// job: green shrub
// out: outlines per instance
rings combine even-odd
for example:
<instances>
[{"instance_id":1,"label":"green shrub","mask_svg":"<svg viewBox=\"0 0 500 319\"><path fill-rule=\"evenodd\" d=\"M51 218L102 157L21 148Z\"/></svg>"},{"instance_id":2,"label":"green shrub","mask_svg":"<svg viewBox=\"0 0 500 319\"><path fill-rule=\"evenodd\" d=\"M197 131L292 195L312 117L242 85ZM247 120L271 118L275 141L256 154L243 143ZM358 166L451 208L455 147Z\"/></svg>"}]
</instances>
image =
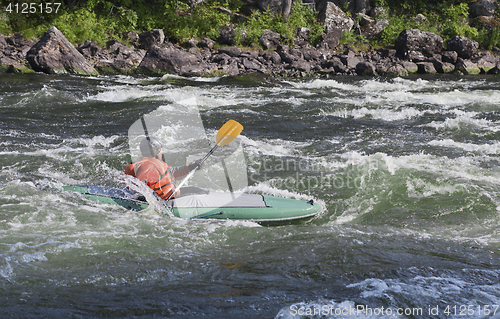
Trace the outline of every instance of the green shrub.
<instances>
[{"instance_id":1,"label":"green shrub","mask_svg":"<svg viewBox=\"0 0 500 319\"><path fill-rule=\"evenodd\" d=\"M494 48L492 47L499 47L500 45L500 27L499 26L495 27L491 30L483 29L478 32L478 36L473 40L475 40L480 43L485 49L490 50Z\"/></svg>"},{"instance_id":2,"label":"green shrub","mask_svg":"<svg viewBox=\"0 0 500 319\"><path fill-rule=\"evenodd\" d=\"M313 46L320 41L323 31L323 27L310 7L294 0L287 22L280 14L256 11L248 14L247 22L237 24L231 23L231 17L219 11L216 6L222 6L238 13L242 8L243 0L205 0L202 6L190 7L191 0L81 0L79 6L70 7L62 5L57 14L8 14L0 11L0 33L7 35L20 31L27 39L41 36L50 26L55 25L75 45L87 40L96 40L101 47L108 39L117 38L123 32L134 30L138 33L156 28L162 28L168 39L181 44L193 37L207 37L216 40L222 27L230 24L239 30L245 29L247 33L246 40L237 39L239 45L258 47L258 41L264 29L270 29L283 35L285 44L293 45L296 29L300 27L310 28L310 41ZM457 35L473 38L486 48L500 45L500 27L495 27L492 32L484 29L479 30L467 24L468 4L472 0L372 0L370 5L385 7L390 24L371 42L353 32L347 32L341 40L341 44L351 44L355 47L362 48L372 46L392 46L400 32L408 28L415 28L436 33L445 39ZM418 12L427 16L427 22L417 25L413 18ZM43 4L45 0L33 0L29 3Z\"/></svg>"},{"instance_id":3,"label":"green shrub","mask_svg":"<svg viewBox=\"0 0 500 319\"><path fill-rule=\"evenodd\" d=\"M413 21L406 16L394 16L390 21L390 23L378 36L375 40L379 46L386 47L393 46L396 39L403 30L410 28L414 28L416 26L410 22Z\"/></svg>"},{"instance_id":4,"label":"green shrub","mask_svg":"<svg viewBox=\"0 0 500 319\"><path fill-rule=\"evenodd\" d=\"M348 45L361 51L365 51L366 50L371 46L369 42L366 38L366 37L362 35L356 34L354 30L350 30L352 31L344 31L342 38L340 40L340 45Z\"/></svg>"},{"instance_id":5,"label":"green shrub","mask_svg":"<svg viewBox=\"0 0 500 319\"><path fill-rule=\"evenodd\" d=\"M96 40L100 46L104 45L108 38L109 27L112 27L107 20L101 17L98 17L94 11L87 10L87 8L82 8L70 13L65 13L52 22L65 36L69 41L76 44L84 42L86 40Z\"/></svg>"},{"instance_id":6,"label":"green shrub","mask_svg":"<svg viewBox=\"0 0 500 319\"><path fill-rule=\"evenodd\" d=\"M466 3L462 3L456 6L452 5L448 7L442 9L444 20L441 32L443 36L448 38L456 35L471 38L478 36L478 30L475 28L468 25L468 11L469 7Z\"/></svg>"},{"instance_id":7,"label":"green shrub","mask_svg":"<svg viewBox=\"0 0 500 319\"><path fill-rule=\"evenodd\" d=\"M323 33L323 27L318 21L310 6L304 5L299 1L295 1L292 5L291 11L287 21L284 21L282 14L274 14L269 11L263 12L255 11L241 27L247 31L247 37L243 44L250 45L255 45L259 43L259 39L262 35L265 29L269 29L285 37L284 44L293 45L297 28L305 27L310 29L310 40L311 44L318 43L322 33Z\"/></svg>"}]
</instances>

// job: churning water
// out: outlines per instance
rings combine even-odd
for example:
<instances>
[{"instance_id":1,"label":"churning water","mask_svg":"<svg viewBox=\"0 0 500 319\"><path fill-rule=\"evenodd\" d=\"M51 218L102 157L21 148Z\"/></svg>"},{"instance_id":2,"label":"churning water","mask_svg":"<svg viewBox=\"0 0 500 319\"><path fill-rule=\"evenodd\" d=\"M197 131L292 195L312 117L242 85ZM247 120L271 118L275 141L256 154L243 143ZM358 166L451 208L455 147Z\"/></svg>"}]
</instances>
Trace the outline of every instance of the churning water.
<instances>
[{"instance_id":1,"label":"churning water","mask_svg":"<svg viewBox=\"0 0 500 319\"><path fill-rule=\"evenodd\" d=\"M108 77L83 77L36 75L1 75L0 82L0 310L2 318L170 317L182 318L500 318L500 79L492 76L459 77L447 76L392 78L343 77L285 82L281 85L246 77L208 79ZM300 199L313 199L325 206L321 214L309 222L266 228L249 221L191 221L165 216L156 205L138 213L99 203L60 189L64 185L93 185L122 186L126 181L121 171L130 161L127 134L129 127L143 115L159 110L173 110L180 107L198 108L208 137L231 118L245 126L240 138L247 163L248 191Z\"/></svg>"}]
</instances>

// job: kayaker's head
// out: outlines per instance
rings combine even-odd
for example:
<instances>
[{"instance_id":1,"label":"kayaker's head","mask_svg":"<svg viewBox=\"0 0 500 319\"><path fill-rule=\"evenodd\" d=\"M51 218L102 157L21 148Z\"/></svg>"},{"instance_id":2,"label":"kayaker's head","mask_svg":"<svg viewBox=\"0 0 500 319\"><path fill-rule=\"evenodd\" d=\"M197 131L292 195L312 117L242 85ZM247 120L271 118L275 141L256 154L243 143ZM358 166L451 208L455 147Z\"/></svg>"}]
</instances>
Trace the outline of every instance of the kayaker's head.
<instances>
[{"instance_id":1,"label":"kayaker's head","mask_svg":"<svg viewBox=\"0 0 500 319\"><path fill-rule=\"evenodd\" d=\"M143 157L153 158L154 157L162 159L161 158L163 145L161 140L159 138L153 137L146 137L141 141L140 145L140 149Z\"/></svg>"}]
</instances>

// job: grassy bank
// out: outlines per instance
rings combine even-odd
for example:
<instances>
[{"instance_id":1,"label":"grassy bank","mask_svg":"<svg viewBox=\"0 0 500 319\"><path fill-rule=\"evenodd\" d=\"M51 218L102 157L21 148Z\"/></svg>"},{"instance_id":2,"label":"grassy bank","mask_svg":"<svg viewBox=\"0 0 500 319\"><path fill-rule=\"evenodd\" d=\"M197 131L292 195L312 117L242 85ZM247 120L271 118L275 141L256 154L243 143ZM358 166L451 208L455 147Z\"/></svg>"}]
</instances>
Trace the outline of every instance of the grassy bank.
<instances>
[{"instance_id":1,"label":"grassy bank","mask_svg":"<svg viewBox=\"0 0 500 319\"><path fill-rule=\"evenodd\" d=\"M163 29L167 38L172 42L182 44L193 37L199 39L206 37L216 40L222 27L227 25L246 30L248 37L244 40L239 40L238 45L257 48L259 39L264 29L270 29L283 35L285 44L293 45L294 32L299 26L311 29L311 42L314 46L320 41L323 28L316 15L309 6L303 5L301 1L294 1L289 18L285 21L281 15L257 11L245 6L241 0L205 0L202 5L190 6L192 0L161 0L151 1L113 0L65 1L56 11L54 6L48 13L47 1L31 0L33 13L22 13L22 2L15 6L15 2L2 1L3 10L0 14L0 33L7 35L19 32L29 39L40 37L49 27L54 25L63 32L70 42L78 44L88 40L96 40L101 46L110 39L120 39L122 33L133 30L139 33L156 28ZM370 5L384 8L379 18L389 19L389 25L380 35L369 41L354 31L345 34L341 43L362 49L392 46L399 33L407 28L415 28L436 33L445 40L454 35L466 36L479 42L483 48L490 49L500 45L500 26L490 22L487 29L479 22L469 22L468 11L470 0L457 1L389 0L373 0ZM420 13L426 17L426 21L419 21L413 18ZM242 14L246 17L244 21L236 17L234 13ZM221 7L230 10L233 14L222 11ZM353 15L354 20L360 18ZM346 5L344 11L348 12Z\"/></svg>"}]
</instances>

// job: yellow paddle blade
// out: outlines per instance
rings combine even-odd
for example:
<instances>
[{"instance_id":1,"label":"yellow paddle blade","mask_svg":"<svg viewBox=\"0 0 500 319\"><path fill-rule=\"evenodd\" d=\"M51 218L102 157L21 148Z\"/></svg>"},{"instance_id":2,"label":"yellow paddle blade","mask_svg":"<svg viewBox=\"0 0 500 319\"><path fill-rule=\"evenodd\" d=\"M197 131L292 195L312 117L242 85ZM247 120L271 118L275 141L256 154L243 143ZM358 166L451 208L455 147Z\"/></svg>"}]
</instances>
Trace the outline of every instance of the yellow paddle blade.
<instances>
[{"instance_id":1,"label":"yellow paddle blade","mask_svg":"<svg viewBox=\"0 0 500 319\"><path fill-rule=\"evenodd\" d=\"M225 145L231 142L240 134L243 129L243 126L239 123L238 122L233 120L230 120L224 124L219 130L216 137L216 142L217 146L220 146Z\"/></svg>"}]
</instances>

